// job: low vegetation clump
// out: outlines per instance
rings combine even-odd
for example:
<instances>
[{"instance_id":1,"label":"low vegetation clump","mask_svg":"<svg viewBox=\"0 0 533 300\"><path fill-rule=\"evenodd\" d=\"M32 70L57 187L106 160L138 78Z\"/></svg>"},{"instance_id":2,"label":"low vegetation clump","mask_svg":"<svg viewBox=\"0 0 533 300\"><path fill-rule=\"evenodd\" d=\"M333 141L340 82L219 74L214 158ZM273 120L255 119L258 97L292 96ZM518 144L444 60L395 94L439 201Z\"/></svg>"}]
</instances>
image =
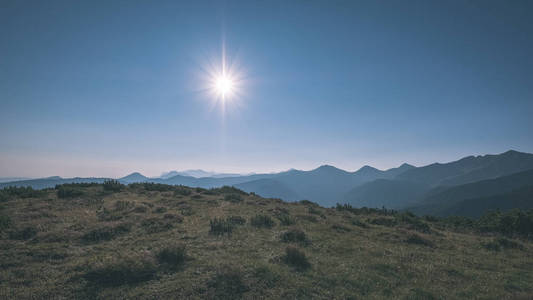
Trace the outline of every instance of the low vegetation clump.
<instances>
[{"instance_id":1,"label":"low vegetation clump","mask_svg":"<svg viewBox=\"0 0 533 300\"><path fill-rule=\"evenodd\" d=\"M434 245L435 244L431 241L417 234L409 234L405 240L406 243L411 244L421 245L429 247L433 247Z\"/></svg>"},{"instance_id":2,"label":"low vegetation clump","mask_svg":"<svg viewBox=\"0 0 533 300\"><path fill-rule=\"evenodd\" d=\"M246 223L246 219L244 217L238 216L229 216L228 218L227 216L227 221L234 225L244 225Z\"/></svg>"},{"instance_id":3,"label":"low vegetation clump","mask_svg":"<svg viewBox=\"0 0 533 300\"><path fill-rule=\"evenodd\" d=\"M83 277L91 285L99 287L114 287L124 285L133 285L154 279L156 275L157 269L155 265L148 260L138 259L126 259L116 262L107 262L98 267L94 268L86 273Z\"/></svg>"},{"instance_id":4,"label":"low vegetation clump","mask_svg":"<svg viewBox=\"0 0 533 300\"><path fill-rule=\"evenodd\" d=\"M330 227L334 230L340 233L344 233L352 231L351 230L351 229L345 226L338 224L334 224Z\"/></svg>"},{"instance_id":5,"label":"low vegetation clump","mask_svg":"<svg viewBox=\"0 0 533 300\"><path fill-rule=\"evenodd\" d=\"M228 194L224 196L224 200L230 202L235 203L242 202L243 200L242 196L238 194Z\"/></svg>"},{"instance_id":6,"label":"low vegetation clump","mask_svg":"<svg viewBox=\"0 0 533 300\"><path fill-rule=\"evenodd\" d=\"M125 188L125 185L121 184L119 181L115 180L107 180L103 183L103 187L104 191L111 192L119 192Z\"/></svg>"},{"instance_id":7,"label":"low vegetation clump","mask_svg":"<svg viewBox=\"0 0 533 300\"><path fill-rule=\"evenodd\" d=\"M285 255L283 258L284 262L291 266L295 267L298 270L303 270L308 269L311 265L306 256L304 252L293 246L288 246L285 251Z\"/></svg>"},{"instance_id":8,"label":"low vegetation clump","mask_svg":"<svg viewBox=\"0 0 533 300\"><path fill-rule=\"evenodd\" d=\"M176 186L174 189L174 196L187 196L191 195L192 192L190 188L185 187L181 186Z\"/></svg>"},{"instance_id":9,"label":"low vegetation clump","mask_svg":"<svg viewBox=\"0 0 533 300\"><path fill-rule=\"evenodd\" d=\"M2 232L7 229L11 227L12 223L11 218L8 216L4 215L0 215L0 232Z\"/></svg>"},{"instance_id":10,"label":"low vegetation clump","mask_svg":"<svg viewBox=\"0 0 533 300\"><path fill-rule=\"evenodd\" d=\"M430 233L431 231L430 226L419 217L409 212L403 212L405 213L397 214L395 217L398 223L402 223L407 225L409 229L412 229L421 232L426 233Z\"/></svg>"},{"instance_id":11,"label":"low vegetation clump","mask_svg":"<svg viewBox=\"0 0 533 300\"><path fill-rule=\"evenodd\" d=\"M292 229L282 233L280 238L282 242L289 243L297 243L301 245L305 245L309 244L309 241L306 235L302 230L298 229Z\"/></svg>"},{"instance_id":12,"label":"low vegetation clump","mask_svg":"<svg viewBox=\"0 0 533 300\"><path fill-rule=\"evenodd\" d=\"M17 187L9 186L11 187L6 187L2 189L0 194L2 195L1 199L3 200L1 201L7 201L11 195L12 196L22 198L24 199L29 198L35 198L42 197L46 193L42 190L36 190L31 187Z\"/></svg>"},{"instance_id":13,"label":"low vegetation clump","mask_svg":"<svg viewBox=\"0 0 533 300\"><path fill-rule=\"evenodd\" d=\"M234 225L229 221L225 219L221 218L215 218L211 220L210 221L210 234L217 235L230 235L233 231Z\"/></svg>"},{"instance_id":14,"label":"low vegetation clump","mask_svg":"<svg viewBox=\"0 0 533 300\"><path fill-rule=\"evenodd\" d=\"M296 224L296 219L291 216L287 214L283 214L277 217L280 222L281 225L284 226L290 226Z\"/></svg>"},{"instance_id":15,"label":"low vegetation clump","mask_svg":"<svg viewBox=\"0 0 533 300\"><path fill-rule=\"evenodd\" d=\"M173 228L173 224L167 219L154 218L150 218L143 221L142 221L141 225L147 233L157 233L167 231Z\"/></svg>"},{"instance_id":16,"label":"low vegetation clump","mask_svg":"<svg viewBox=\"0 0 533 300\"><path fill-rule=\"evenodd\" d=\"M223 268L219 271L208 281L207 285L209 294L208 298L213 299L238 299L242 298L243 294L249 290L249 288L245 283L241 271L230 267L228 268Z\"/></svg>"},{"instance_id":17,"label":"low vegetation clump","mask_svg":"<svg viewBox=\"0 0 533 300\"><path fill-rule=\"evenodd\" d=\"M255 227L262 228L260 227L268 228L272 228L275 224L274 220L269 216L265 215L261 215L260 214L253 216L250 220L250 224Z\"/></svg>"},{"instance_id":18,"label":"low vegetation clump","mask_svg":"<svg viewBox=\"0 0 533 300\"><path fill-rule=\"evenodd\" d=\"M362 228L369 228L368 224L358 219L352 219L351 222L351 224Z\"/></svg>"},{"instance_id":19,"label":"low vegetation clump","mask_svg":"<svg viewBox=\"0 0 533 300\"><path fill-rule=\"evenodd\" d=\"M62 186L57 187L57 197L60 198L72 198L79 197L84 195L84 191L81 189L77 187L70 185L60 185Z\"/></svg>"},{"instance_id":20,"label":"low vegetation clump","mask_svg":"<svg viewBox=\"0 0 533 300\"><path fill-rule=\"evenodd\" d=\"M164 248L160 250L157 254L157 258L160 264L163 264L173 270L177 270L184 265L186 258L186 249L184 245L173 245Z\"/></svg>"},{"instance_id":21,"label":"low vegetation clump","mask_svg":"<svg viewBox=\"0 0 533 300\"><path fill-rule=\"evenodd\" d=\"M499 237L501 238L497 238L492 241L483 244L483 245L487 250L498 251L502 250L503 249L518 249L523 251L524 247L521 243L508 239L504 237Z\"/></svg>"},{"instance_id":22,"label":"low vegetation clump","mask_svg":"<svg viewBox=\"0 0 533 300\"><path fill-rule=\"evenodd\" d=\"M38 232L37 228L33 226L27 226L23 228L18 230L16 229L9 232L9 238L13 240L28 240L36 236Z\"/></svg>"},{"instance_id":23,"label":"low vegetation clump","mask_svg":"<svg viewBox=\"0 0 533 300\"><path fill-rule=\"evenodd\" d=\"M385 217L380 217L372 219L369 222L372 224L376 225L380 225L390 227L392 227L398 224L397 220L393 218Z\"/></svg>"},{"instance_id":24,"label":"low vegetation clump","mask_svg":"<svg viewBox=\"0 0 533 300\"><path fill-rule=\"evenodd\" d=\"M125 224L121 224L113 227L108 226L95 229L88 232L81 237L81 240L86 243L96 243L104 241L108 241L113 239L120 235L124 234L130 231L130 226Z\"/></svg>"}]
</instances>

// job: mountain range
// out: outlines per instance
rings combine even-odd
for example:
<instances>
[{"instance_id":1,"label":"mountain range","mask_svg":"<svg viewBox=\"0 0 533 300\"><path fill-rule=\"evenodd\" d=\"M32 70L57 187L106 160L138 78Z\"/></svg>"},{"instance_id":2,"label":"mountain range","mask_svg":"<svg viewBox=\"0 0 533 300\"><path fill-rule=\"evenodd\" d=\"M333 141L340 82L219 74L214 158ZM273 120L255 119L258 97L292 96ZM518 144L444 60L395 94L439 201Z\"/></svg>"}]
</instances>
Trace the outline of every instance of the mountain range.
<instances>
[{"instance_id":1,"label":"mountain range","mask_svg":"<svg viewBox=\"0 0 533 300\"><path fill-rule=\"evenodd\" d=\"M136 172L118 179L121 183L149 182L207 188L212 188L226 185L234 186L247 192L253 192L264 197L279 198L288 201L309 200L327 207L340 203L346 203L356 207L384 207L396 209L408 209L416 213L438 215L461 214L475 216L482 214L485 210L495 208L504 209L532 207L533 199L533 154L519 152L511 150L497 155L469 156L449 163L436 163L420 167L404 164L396 168L385 170L379 170L370 166L365 166L354 172L345 171L329 165L324 165L310 171L292 170L278 173L242 175L236 174L222 174L197 170L167 172L158 178L150 178ZM65 183L102 182L109 178L71 178L49 177L45 178L0 183L0 188L10 186L30 186L34 188L46 188Z\"/></svg>"}]
</instances>

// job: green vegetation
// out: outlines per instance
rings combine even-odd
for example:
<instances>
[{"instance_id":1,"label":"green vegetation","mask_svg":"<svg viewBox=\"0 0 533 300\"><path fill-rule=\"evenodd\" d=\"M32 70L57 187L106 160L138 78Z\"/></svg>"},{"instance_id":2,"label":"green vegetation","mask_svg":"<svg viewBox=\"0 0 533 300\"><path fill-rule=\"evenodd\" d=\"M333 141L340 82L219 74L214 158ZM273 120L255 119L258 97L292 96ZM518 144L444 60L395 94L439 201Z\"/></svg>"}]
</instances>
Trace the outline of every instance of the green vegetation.
<instances>
[{"instance_id":1,"label":"green vegetation","mask_svg":"<svg viewBox=\"0 0 533 300\"><path fill-rule=\"evenodd\" d=\"M250 220L250 224L253 226L260 228L260 227L269 228L273 227L275 224L274 220L269 216L267 215L261 215L260 214L253 216Z\"/></svg>"},{"instance_id":2,"label":"green vegetation","mask_svg":"<svg viewBox=\"0 0 533 300\"><path fill-rule=\"evenodd\" d=\"M533 292L533 246L530 223L532 211L491 212L480 219L421 217L409 213L380 209L354 208L344 204L333 208L323 208L311 202L289 203L247 194L234 188L206 189L145 184L113 185L121 188L104 189L104 184L66 185L47 190L15 189L0 191L4 196L0 208L0 296L8 299L47 298L80 299L305 299L386 299L390 298L415 299L528 298ZM60 197L59 190L73 190L81 192L76 196ZM242 202L223 201L226 195L240 195Z\"/></svg>"}]
</instances>

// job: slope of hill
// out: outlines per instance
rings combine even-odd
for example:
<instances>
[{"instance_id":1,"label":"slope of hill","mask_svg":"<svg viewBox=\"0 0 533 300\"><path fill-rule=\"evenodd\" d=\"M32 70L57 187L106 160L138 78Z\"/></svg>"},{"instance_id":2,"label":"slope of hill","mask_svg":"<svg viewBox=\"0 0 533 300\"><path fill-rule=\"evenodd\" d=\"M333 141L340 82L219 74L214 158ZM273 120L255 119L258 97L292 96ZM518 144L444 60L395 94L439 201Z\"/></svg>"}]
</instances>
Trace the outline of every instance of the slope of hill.
<instances>
[{"instance_id":1,"label":"slope of hill","mask_svg":"<svg viewBox=\"0 0 533 300\"><path fill-rule=\"evenodd\" d=\"M0 294L2 298L23 299L262 299L353 299L365 298L434 299L440 298L463 299L481 298L504 299L521 297L525 299L533 293L533 244L527 239L520 240L485 234L463 229L459 232L449 231L445 226L406 214L396 214L380 210L356 210L346 207L327 209L308 203L288 203L247 194L231 188L210 190L149 184L115 185L106 190L103 185L66 185L30 194L23 189L20 194L13 190L0 198Z\"/></svg>"},{"instance_id":2,"label":"slope of hill","mask_svg":"<svg viewBox=\"0 0 533 300\"><path fill-rule=\"evenodd\" d=\"M477 218L490 210L495 210L506 211L516 209L533 209L533 185L525 186L504 194L466 199L456 202L450 205L445 209L438 211L436 215L443 216L448 216L457 215Z\"/></svg>"},{"instance_id":3,"label":"slope of hill","mask_svg":"<svg viewBox=\"0 0 533 300\"><path fill-rule=\"evenodd\" d=\"M357 187L348 192L345 196L345 202L357 207L369 207L378 208L385 207L391 209L402 209L419 198L430 188L426 185L415 182L385 179L378 179Z\"/></svg>"},{"instance_id":4,"label":"slope of hill","mask_svg":"<svg viewBox=\"0 0 533 300\"><path fill-rule=\"evenodd\" d=\"M234 186L246 192L252 192L263 197L270 198L277 198L282 199L286 201L297 201L303 199L297 193L284 184L276 180L272 179L257 179L259 180L250 181L240 184Z\"/></svg>"},{"instance_id":5,"label":"slope of hill","mask_svg":"<svg viewBox=\"0 0 533 300\"><path fill-rule=\"evenodd\" d=\"M119 179L118 180L123 183L128 183L126 184L137 182L143 182L150 181L150 178L146 177L143 175L137 172L135 172Z\"/></svg>"},{"instance_id":6,"label":"slope of hill","mask_svg":"<svg viewBox=\"0 0 533 300\"><path fill-rule=\"evenodd\" d=\"M452 209L455 205L468 199L482 198L498 195L507 194L513 191L524 187L533 186L533 169L494 179L484 180L472 183L445 188L441 187L436 188L428 192L425 196L410 207L408 209L419 214L444 215L450 209L460 215L464 214L460 211L456 211ZM486 205L481 205L477 207L477 213L473 213L475 207L471 207L468 214L465 213L464 215L481 215L489 207Z\"/></svg>"},{"instance_id":7,"label":"slope of hill","mask_svg":"<svg viewBox=\"0 0 533 300\"><path fill-rule=\"evenodd\" d=\"M464 184L481 180L496 178L502 176L508 175L533 168L533 154L517 152L518 151L508 151L498 155L471 156L452 162L443 164L437 163L422 167L409 170L397 176L397 179L417 182L433 186L444 185L455 185Z\"/></svg>"},{"instance_id":8,"label":"slope of hill","mask_svg":"<svg viewBox=\"0 0 533 300\"><path fill-rule=\"evenodd\" d=\"M52 177L44 178L27 180L17 181L14 182L0 183L0 189L11 186L18 187L31 187L35 189L41 189L55 187L56 185L70 183L92 183L90 182L98 183L102 183L107 180L110 180L110 178L81 178L77 177L73 178L62 178L58 176L54 176Z\"/></svg>"}]
</instances>

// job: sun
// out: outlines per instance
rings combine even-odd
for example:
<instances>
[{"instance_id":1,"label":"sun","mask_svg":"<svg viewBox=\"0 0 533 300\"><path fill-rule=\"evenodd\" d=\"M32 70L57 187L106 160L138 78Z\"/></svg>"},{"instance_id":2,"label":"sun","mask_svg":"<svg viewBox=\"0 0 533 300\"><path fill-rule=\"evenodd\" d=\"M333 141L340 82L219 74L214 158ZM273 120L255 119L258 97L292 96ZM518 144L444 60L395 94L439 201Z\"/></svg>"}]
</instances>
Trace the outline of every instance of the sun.
<instances>
[{"instance_id":1,"label":"sun","mask_svg":"<svg viewBox=\"0 0 533 300\"><path fill-rule=\"evenodd\" d=\"M234 88L235 84L234 80L229 76L225 75L221 75L216 78L214 83L214 87L218 95L224 99L231 94Z\"/></svg>"}]
</instances>

